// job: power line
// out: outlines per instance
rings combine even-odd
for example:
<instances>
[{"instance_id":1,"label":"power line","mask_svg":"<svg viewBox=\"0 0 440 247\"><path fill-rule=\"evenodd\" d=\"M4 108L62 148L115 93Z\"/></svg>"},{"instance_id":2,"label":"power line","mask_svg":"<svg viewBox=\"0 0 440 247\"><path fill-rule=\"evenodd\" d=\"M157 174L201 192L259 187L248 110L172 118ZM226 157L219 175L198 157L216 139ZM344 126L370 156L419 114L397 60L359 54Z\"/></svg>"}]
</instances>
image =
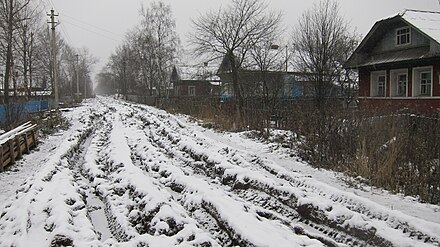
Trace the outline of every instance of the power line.
<instances>
[{"instance_id":1,"label":"power line","mask_svg":"<svg viewBox=\"0 0 440 247\"><path fill-rule=\"evenodd\" d=\"M64 21L64 22L69 24L78 28L89 32L103 37L114 41L119 42L119 40L117 40L108 36L105 35L94 31L78 25L74 23L68 21Z\"/></svg>"},{"instance_id":2,"label":"power line","mask_svg":"<svg viewBox=\"0 0 440 247\"><path fill-rule=\"evenodd\" d=\"M66 29L65 29L63 25L60 25L61 30L63 33L69 44L73 44L72 40ZM45 8L47 9L52 8L52 9L56 9L55 5L52 0L48 0L48 2L42 2ZM62 24L61 18L58 17L58 24ZM51 5L51 7L49 6L47 5Z\"/></svg>"},{"instance_id":3,"label":"power line","mask_svg":"<svg viewBox=\"0 0 440 247\"><path fill-rule=\"evenodd\" d=\"M113 32L103 28L97 26L86 22L75 18L64 13L63 16L64 16L73 20L84 24L97 29L108 33L116 36L118 36L120 35Z\"/></svg>"},{"instance_id":4,"label":"power line","mask_svg":"<svg viewBox=\"0 0 440 247\"><path fill-rule=\"evenodd\" d=\"M62 32L63 32L67 39L70 44L73 44L72 40L70 36L64 27L63 23L63 19L61 18L59 18L59 21Z\"/></svg>"},{"instance_id":5,"label":"power line","mask_svg":"<svg viewBox=\"0 0 440 247\"><path fill-rule=\"evenodd\" d=\"M117 37L118 38L120 38L120 35L108 30L86 22L66 14L67 13L63 12L62 15L63 18L59 18L60 22L60 24L65 23L67 23L78 28L94 34L105 38L111 40L118 42L121 41L114 38L113 38L100 32L95 31L78 24L66 20L66 18L83 24L94 28L95 29L102 31ZM64 26L66 25L61 25L61 30L67 38L68 42L72 44L73 43L71 37ZM52 8L56 9L54 2L51 0L46 0L48 5L52 5ZM42 3L47 6L44 2Z\"/></svg>"}]
</instances>

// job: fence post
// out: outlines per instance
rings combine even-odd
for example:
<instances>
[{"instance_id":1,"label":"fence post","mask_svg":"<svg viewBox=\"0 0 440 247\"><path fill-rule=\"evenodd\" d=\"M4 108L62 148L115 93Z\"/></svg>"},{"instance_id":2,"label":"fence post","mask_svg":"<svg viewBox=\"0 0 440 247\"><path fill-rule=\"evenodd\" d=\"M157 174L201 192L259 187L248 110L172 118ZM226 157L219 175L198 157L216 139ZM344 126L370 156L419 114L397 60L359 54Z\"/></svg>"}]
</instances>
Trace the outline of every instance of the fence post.
<instances>
[{"instance_id":1,"label":"fence post","mask_svg":"<svg viewBox=\"0 0 440 247\"><path fill-rule=\"evenodd\" d=\"M25 145L25 149L26 153L29 153L30 151L28 140L28 133L26 133L28 132L24 133L23 138L24 136Z\"/></svg>"},{"instance_id":2,"label":"fence post","mask_svg":"<svg viewBox=\"0 0 440 247\"><path fill-rule=\"evenodd\" d=\"M19 160L22 156L22 153L20 141L20 136L16 136L15 138L15 142L17 147L17 157Z\"/></svg>"},{"instance_id":3,"label":"fence post","mask_svg":"<svg viewBox=\"0 0 440 247\"><path fill-rule=\"evenodd\" d=\"M36 146L36 142L35 131L36 130L32 129L31 134L32 140L31 144L32 146Z\"/></svg>"},{"instance_id":4,"label":"fence post","mask_svg":"<svg viewBox=\"0 0 440 247\"><path fill-rule=\"evenodd\" d=\"M15 162L15 157L14 144L13 146L14 141L12 139L8 141L9 146L10 160L10 165L14 164Z\"/></svg>"}]
</instances>

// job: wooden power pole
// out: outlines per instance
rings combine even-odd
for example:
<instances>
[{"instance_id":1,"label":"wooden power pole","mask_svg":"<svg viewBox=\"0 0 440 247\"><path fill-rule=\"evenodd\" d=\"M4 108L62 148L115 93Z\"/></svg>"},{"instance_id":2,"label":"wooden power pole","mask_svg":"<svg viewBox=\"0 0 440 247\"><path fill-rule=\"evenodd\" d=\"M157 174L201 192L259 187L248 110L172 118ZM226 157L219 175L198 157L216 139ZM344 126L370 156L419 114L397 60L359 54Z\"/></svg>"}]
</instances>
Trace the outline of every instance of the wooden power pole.
<instances>
[{"instance_id":1,"label":"wooden power pole","mask_svg":"<svg viewBox=\"0 0 440 247\"><path fill-rule=\"evenodd\" d=\"M51 13L47 15L50 17L50 21L47 23L51 24L52 36L52 43L53 69L53 75L54 83L53 88L54 86L55 102L55 106L57 113L59 109L59 98L58 87L57 68L57 64L56 57L57 59L56 52L56 36L55 29L57 22L55 21L55 17L59 15L54 13L56 12L52 8Z\"/></svg>"},{"instance_id":2,"label":"wooden power pole","mask_svg":"<svg viewBox=\"0 0 440 247\"><path fill-rule=\"evenodd\" d=\"M76 92L75 96L76 94L76 100L78 104L80 102L80 98L79 81L79 54L74 55L76 56Z\"/></svg>"}]
</instances>

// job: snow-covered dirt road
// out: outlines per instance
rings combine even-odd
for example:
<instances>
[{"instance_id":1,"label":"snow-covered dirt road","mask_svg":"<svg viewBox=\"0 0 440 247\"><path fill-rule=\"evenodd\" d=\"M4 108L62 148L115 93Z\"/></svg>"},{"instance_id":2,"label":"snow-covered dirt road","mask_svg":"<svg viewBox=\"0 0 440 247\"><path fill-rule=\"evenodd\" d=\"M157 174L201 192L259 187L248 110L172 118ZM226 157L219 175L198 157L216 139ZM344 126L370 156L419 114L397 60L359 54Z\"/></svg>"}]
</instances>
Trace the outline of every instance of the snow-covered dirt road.
<instances>
[{"instance_id":1,"label":"snow-covered dirt road","mask_svg":"<svg viewBox=\"0 0 440 247\"><path fill-rule=\"evenodd\" d=\"M28 155L11 170L0 175L1 192L0 197L0 246L253 246L438 246L440 242L440 206L419 203L412 199L363 186L357 189L346 186L342 175L314 169L289 157L283 148L249 139L241 133L220 133L200 127L197 123L184 116L176 116L154 108L115 100L110 98L97 98L63 114L72 122L70 128L44 140L36 151Z\"/></svg>"}]
</instances>

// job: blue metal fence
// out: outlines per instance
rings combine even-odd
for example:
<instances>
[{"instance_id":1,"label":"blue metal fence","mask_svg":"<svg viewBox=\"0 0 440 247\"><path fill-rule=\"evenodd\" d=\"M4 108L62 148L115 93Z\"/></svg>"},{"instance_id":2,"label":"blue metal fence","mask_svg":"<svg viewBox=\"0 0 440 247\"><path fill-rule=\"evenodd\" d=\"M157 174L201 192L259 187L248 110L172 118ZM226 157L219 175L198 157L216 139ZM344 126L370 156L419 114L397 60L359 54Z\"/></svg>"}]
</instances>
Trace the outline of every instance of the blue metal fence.
<instances>
[{"instance_id":1,"label":"blue metal fence","mask_svg":"<svg viewBox=\"0 0 440 247\"><path fill-rule=\"evenodd\" d=\"M21 112L19 118L25 119L28 115L28 114L43 111L49 110L49 107L53 107L54 105L54 101L52 100L34 100L26 102L11 104L11 109L16 109L17 112ZM6 109L5 105L0 105L0 122L4 122L6 115Z\"/></svg>"}]
</instances>

